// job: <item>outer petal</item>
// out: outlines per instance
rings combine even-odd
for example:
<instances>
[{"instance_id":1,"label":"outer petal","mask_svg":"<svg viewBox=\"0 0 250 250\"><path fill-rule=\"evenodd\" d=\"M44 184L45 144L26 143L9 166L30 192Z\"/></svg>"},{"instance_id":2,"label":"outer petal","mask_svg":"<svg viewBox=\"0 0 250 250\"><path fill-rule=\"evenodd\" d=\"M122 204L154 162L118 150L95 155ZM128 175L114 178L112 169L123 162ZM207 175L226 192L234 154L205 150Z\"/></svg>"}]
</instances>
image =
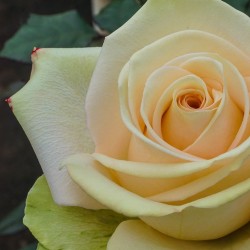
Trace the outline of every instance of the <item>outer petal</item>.
<instances>
[{"instance_id":1,"label":"outer petal","mask_svg":"<svg viewBox=\"0 0 250 250\"><path fill-rule=\"evenodd\" d=\"M142 222L138 220L128 220L130 221L125 221L120 224L110 239L108 245L107 249L110 250L172 250L178 250L182 249L189 250L216 250L220 249L227 250L245 250L250 248L250 223L241 229L232 234L220 239L211 241L189 241L179 240L169 237L158 232L146 225Z\"/></svg>"},{"instance_id":2,"label":"outer petal","mask_svg":"<svg viewBox=\"0 0 250 250\"><path fill-rule=\"evenodd\" d=\"M128 190L144 197L154 193L156 196L146 197L156 201L168 203L177 202L178 200L178 205L193 201L208 196L226 189L243 181L250 177L249 168L249 154L247 151L246 153L236 158L232 161L222 162L213 160L198 162L194 162L170 164L155 164L117 160L109 157L98 154L91 155L104 166L115 171L119 184ZM163 193L159 193L162 188Z\"/></svg>"},{"instance_id":3,"label":"outer petal","mask_svg":"<svg viewBox=\"0 0 250 250\"><path fill-rule=\"evenodd\" d=\"M110 176L105 176L99 169L103 169L101 165L94 161L91 155L84 154L80 154L69 157L64 163L67 167L70 175L75 182L84 190L107 207L119 213L129 216L142 216L146 214L150 214L152 216L162 216L174 212L178 210L173 207L168 207L163 204L148 200L128 191L117 184L112 180L111 180Z\"/></svg>"},{"instance_id":4,"label":"outer petal","mask_svg":"<svg viewBox=\"0 0 250 250\"><path fill-rule=\"evenodd\" d=\"M114 176L106 174L102 165L97 162L89 155L88 154L71 156L65 163L68 167L69 172L74 181L84 190L93 197L109 208L117 212L130 216L138 216L145 222L161 232L176 238L192 240L202 240L215 239L226 235L241 227L249 221L250 217L250 178L222 191L180 206L161 203L147 199L128 191L114 182Z\"/></svg>"},{"instance_id":5,"label":"outer petal","mask_svg":"<svg viewBox=\"0 0 250 250\"><path fill-rule=\"evenodd\" d=\"M58 204L67 205L78 205L87 208L97 209L103 207L79 188L69 177L66 170L61 167L61 162L65 157L78 152L93 152L94 145L90 137L86 126L84 106L84 101L88 86L100 49L98 48L90 48L86 49L40 49L32 54L33 65L31 78L24 88L11 98L14 113L25 131L32 145L44 172L52 192L53 198Z\"/></svg>"},{"instance_id":6,"label":"outer petal","mask_svg":"<svg viewBox=\"0 0 250 250\"><path fill-rule=\"evenodd\" d=\"M129 141L129 132L122 122L120 114L117 86L118 77L122 68L129 59L135 52L156 40L175 32L188 29L199 30L215 34L229 41L248 55L250 55L249 41L250 37L249 29L250 25L250 19L245 15L226 4L222 1L214 0L209 1L195 0L185 1L187 0L148 0L146 4L123 26L107 38L104 44L102 52L92 79L91 85L87 99L87 109L89 117L89 122L92 134L97 147L97 152L105 154L114 157L125 157ZM116 57L109 57L112 53ZM105 114L102 113L105 109Z\"/></svg>"}]
</instances>

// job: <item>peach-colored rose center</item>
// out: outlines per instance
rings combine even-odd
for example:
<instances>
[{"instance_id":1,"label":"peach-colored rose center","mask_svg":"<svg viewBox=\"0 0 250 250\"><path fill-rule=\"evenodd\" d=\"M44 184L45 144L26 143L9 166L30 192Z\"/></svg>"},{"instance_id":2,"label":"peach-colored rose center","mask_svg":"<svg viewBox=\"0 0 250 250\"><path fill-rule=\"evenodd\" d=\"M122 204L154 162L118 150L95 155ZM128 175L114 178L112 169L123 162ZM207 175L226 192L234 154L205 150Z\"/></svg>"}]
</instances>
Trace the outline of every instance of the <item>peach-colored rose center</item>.
<instances>
[{"instance_id":1,"label":"peach-colored rose center","mask_svg":"<svg viewBox=\"0 0 250 250\"><path fill-rule=\"evenodd\" d=\"M185 31L162 39L136 53L124 68L120 77L120 87L124 89L122 93L124 100L124 93L127 92L128 112L131 118L130 128L132 123L138 131L130 144L129 160L144 161L147 154L149 162L158 162L161 157L163 162L175 161L171 154L152 154L148 144L142 136L149 138L152 142L162 146L162 151L169 150L178 155L178 159L211 159L234 148L244 141L249 135L249 111L248 90L243 74L244 68L240 67L245 63L249 63L249 59L242 57L234 47L217 38L203 32ZM195 48L191 44L195 40L201 41ZM186 41L184 48L181 41L190 39L190 47ZM144 150L143 158L137 153Z\"/></svg>"},{"instance_id":2,"label":"peach-colored rose center","mask_svg":"<svg viewBox=\"0 0 250 250\"><path fill-rule=\"evenodd\" d=\"M189 109L197 109L202 108L203 100L204 100L202 96L198 93L188 93L188 94L178 97L178 105L181 107Z\"/></svg>"}]
</instances>

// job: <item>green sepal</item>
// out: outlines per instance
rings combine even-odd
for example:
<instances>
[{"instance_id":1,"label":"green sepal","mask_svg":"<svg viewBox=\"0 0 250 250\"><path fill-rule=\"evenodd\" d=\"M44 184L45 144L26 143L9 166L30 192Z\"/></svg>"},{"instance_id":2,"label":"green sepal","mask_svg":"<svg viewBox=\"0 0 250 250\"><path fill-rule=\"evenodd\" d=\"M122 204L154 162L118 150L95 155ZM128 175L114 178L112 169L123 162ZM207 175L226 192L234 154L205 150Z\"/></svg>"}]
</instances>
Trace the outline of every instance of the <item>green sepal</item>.
<instances>
[{"instance_id":1,"label":"green sepal","mask_svg":"<svg viewBox=\"0 0 250 250\"><path fill-rule=\"evenodd\" d=\"M118 225L127 218L111 211L112 210L99 210L95 211L77 207L65 207L56 205L53 201L45 177L41 176L36 182L30 191L27 198L25 212L24 223L30 230L37 239L41 245L37 248L40 250L48 249L49 250L57 250L61 249L66 250L102 250L106 249L107 243L110 237L113 233Z\"/></svg>"}]
</instances>

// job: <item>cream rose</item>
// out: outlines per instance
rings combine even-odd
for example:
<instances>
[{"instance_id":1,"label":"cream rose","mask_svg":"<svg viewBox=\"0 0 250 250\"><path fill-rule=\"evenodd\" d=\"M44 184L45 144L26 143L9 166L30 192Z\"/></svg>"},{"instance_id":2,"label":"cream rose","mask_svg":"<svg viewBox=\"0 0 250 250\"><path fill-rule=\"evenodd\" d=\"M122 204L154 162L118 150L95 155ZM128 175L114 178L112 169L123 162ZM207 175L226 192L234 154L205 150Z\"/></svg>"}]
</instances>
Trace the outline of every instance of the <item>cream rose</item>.
<instances>
[{"instance_id":1,"label":"cream rose","mask_svg":"<svg viewBox=\"0 0 250 250\"><path fill-rule=\"evenodd\" d=\"M250 216L250 132L249 109L250 57L250 18L219 0L150 0L122 27L107 37L100 54L100 48L72 49L39 49L32 57L34 64L30 82L19 92L11 98L13 110L28 136L40 161L56 202L63 205L76 205L91 209L100 209L105 207L132 217L138 217L144 222L160 232L178 239L189 240L205 240L216 239L229 234L249 222ZM116 249L116 242L127 229L125 225L116 232L109 245L109 249ZM140 228L141 224L134 223L135 228Z\"/></svg>"}]
</instances>

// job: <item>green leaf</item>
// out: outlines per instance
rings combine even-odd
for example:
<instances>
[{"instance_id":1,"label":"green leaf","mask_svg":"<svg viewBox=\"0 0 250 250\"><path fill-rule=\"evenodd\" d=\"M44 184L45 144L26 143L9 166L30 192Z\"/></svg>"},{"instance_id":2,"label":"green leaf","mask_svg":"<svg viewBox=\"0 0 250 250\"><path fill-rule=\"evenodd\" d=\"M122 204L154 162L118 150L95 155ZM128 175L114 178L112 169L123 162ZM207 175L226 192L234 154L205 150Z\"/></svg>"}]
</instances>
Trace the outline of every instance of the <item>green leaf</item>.
<instances>
[{"instance_id":1,"label":"green leaf","mask_svg":"<svg viewBox=\"0 0 250 250\"><path fill-rule=\"evenodd\" d=\"M99 14L94 17L95 21L101 29L105 30L109 32L112 32L118 28L122 25L134 14L139 10L140 6L139 2L135 0L112 0L112 2L104 8L103 8Z\"/></svg>"},{"instance_id":2,"label":"green leaf","mask_svg":"<svg viewBox=\"0 0 250 250\"><path fill-rule=\"evenodd\" d=\"M248 14L246 15L250 16L250 0L248 0L248 5L247 3L245 14Z\"/></svg>"},{"instance_id":3,"label":"green leaf","mask_svg":"<svg viewBox=\"0 0 250 250\"><path fill-rule=\"evenodd\" d=\"M87 46L96 35L95 31L87 24L83 21L77 12L73 10L70 11L53 15L41 15L31 14L31 15L26 24L21 27L13 37L6 42L3 49L0 53L0 56L6 57L11 59L18 60L26 62L30 62L30 56L31 52L34 47L38 47L49 48L47 47L57 48L64 47L62 48L73 47L82 47Z\"/></svg>"},{"instance_id":4,"label":"green leaf","mask_svg":"<svg viewBox=\"0 0 250 250\"><path fill-rule=\"evenodd\" d=\"M243 12L246 12L247 8L247 3L248 5L249 0L224 0L224 2L225 2L237 9Z\"/></svg>"},{"instance_id":5,"label":"green leaf","mask_svg":"<svg viewBox=\"0 0 250 250\"><path fill-rule=\"evenodd\" d=\"M70 249L79 250L102 250L106 249L106 244L116 228L122 221L127 219L123 216L115 213L109 210L99 210L97 211L84 209L77 207L65 207L56 205L53 201L46 181L44 177L40 177L30 191L27 199L25 212L24 223L38 240L41 245L39 250L45 249L56 250L62 249L66 250Z\"/></svg>"},{"instance_id":6,"label":"green leaf","mask_svg":"<svg viewBox=\"0 0 250 250\"><path fill-rule=\"evenodd\" d=\"M23 224L23 220L24 212L25 202L22 202L22 203L8 214L0 223L0 235L7 235L15 233L25 229L25 227Z\"/></svg>"},{"instance_id":7,"label":"green leaf","mask_svg":"<svg viewBox=\"0 0 250 250\"><path fill-rule=\"evenodd\" d=\"M148 0L137 0L137 2L141 5L139 6L143 6L146 2Z\"/></svg>"}]
</instances>

